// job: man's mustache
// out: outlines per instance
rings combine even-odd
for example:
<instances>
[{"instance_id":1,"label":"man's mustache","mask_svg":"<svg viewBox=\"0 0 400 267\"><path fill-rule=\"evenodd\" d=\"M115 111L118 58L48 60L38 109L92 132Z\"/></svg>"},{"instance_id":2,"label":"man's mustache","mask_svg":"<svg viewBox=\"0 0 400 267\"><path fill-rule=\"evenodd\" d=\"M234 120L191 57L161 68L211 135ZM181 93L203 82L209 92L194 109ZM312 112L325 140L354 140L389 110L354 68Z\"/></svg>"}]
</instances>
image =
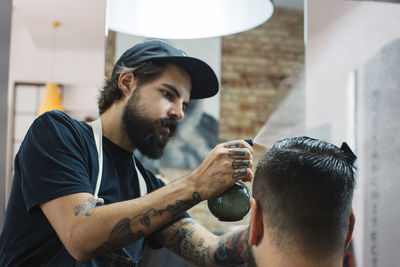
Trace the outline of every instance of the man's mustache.
<instances>
[{"instance_id":1,"label":"man's mustache","mask_svg":"<svg viewBox=\"0 0 400 267\"><path fill-rule=\"evenodd\" d=\"M158 120L157 120L156 124L159 126L164 127L168 127L170 130L169 138L175 135L178 123L175 119L171 118L162 118Z\"/></svg>"}]
</instances>

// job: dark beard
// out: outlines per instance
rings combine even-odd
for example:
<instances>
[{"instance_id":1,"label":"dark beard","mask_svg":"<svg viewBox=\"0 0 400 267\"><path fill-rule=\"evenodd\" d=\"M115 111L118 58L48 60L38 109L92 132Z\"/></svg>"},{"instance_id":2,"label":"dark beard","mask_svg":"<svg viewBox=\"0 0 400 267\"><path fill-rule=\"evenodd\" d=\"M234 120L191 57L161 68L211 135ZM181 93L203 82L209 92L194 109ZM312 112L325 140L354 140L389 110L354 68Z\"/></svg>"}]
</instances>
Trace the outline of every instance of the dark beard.
<instances>
[{"instance_id":1,"label":"dark beard","mask_svg":"<svg viewBox=\"0 0 400 267\"><path fill-rule=\"evenodd\" d=\"M122 127L132 143L142 154L152 159L157 159L161 157L168 142L176 133L177 125L177 121L172 118L163 118L155 120L149 119L142 115L139 106L140 99L139 88L136 88L131 97L128 101L124 108L122 116ZM169 135L162 127L168 127L170 131Z\"/></svg>"}]
</instances>

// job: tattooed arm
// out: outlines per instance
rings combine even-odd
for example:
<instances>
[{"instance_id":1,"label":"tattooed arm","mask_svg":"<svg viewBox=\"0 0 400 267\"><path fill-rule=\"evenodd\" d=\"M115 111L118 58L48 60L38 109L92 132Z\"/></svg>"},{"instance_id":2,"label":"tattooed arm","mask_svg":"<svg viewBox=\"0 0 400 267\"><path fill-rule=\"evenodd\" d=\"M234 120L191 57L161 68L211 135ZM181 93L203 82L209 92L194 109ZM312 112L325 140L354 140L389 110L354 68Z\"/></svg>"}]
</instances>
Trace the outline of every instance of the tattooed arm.
<instances>
[{"instance_id":1,"label":"tattooed arm","mask_svg":"<svg viewBox=\"0 0 400 267\"><path fill-rule=\"evenodd\" d=\"M212 234L194 220L190 218L186 218L177 222L164 230L160 235L160 241L164 246L197 266L234 266L246 260L249 248L248 241L248 234L247 229L245 229L223 235L218 237Z\"/></svg>"},{"instance_id":2,"label":"tattooed arm","mask_svg":"<svg viewBox=\"0 0 400 267\"><path fill-rule=\"evenodd\" d=\"M76 260L81 261L89 259L124 247L146 236L182 214L185 211L201 201L199 194L195 192L190 195L188 188L193 188L189 183L177 182L159 189L141 198L111 204L102 206L97 206L92 195L88 193L78 193L65 196L52 200L41 205L41 208L67 250Z\"/></svg>"},{"instance_id":3,"label":"tattooed arm","mask_svg":"<svg viewBox=\"0 0 400 267\"><path fill-rule=\"evenodd\" d=\"M74 258L80 261L122 248L136 241L153 232L179 216L185 211L202 201L218 195L238 180L251 180L253 176L252 169L252 149L246 142L238 141L216 146L208 155L202 164L189 175L155 191L143 197L97 207L92 195L88 193L79 193L63 196L39 205L43 212L56 232L65 247Z\"/></svg>"}]
</instances>

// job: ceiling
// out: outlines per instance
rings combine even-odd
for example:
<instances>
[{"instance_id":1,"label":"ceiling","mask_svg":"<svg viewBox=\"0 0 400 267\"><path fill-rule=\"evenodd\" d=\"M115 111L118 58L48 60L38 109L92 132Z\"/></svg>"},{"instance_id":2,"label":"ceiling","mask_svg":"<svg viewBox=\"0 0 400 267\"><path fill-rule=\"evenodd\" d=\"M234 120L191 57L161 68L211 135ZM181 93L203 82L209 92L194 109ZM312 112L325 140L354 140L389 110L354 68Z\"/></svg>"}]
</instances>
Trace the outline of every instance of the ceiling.
<instances>
[{"instance_id":1,"label":"ceiling","mask_svg":"<svg viewBox=\"0 0 400 267\"><path fill-rule=\"evenodd\" d=\"M53 31L52 22L57 21L61 23L55 34L57 49L86 50L96 49L98 47L104 48L104 42L105 24L105 0L13 0L13 24L26 28L34 42L39 49L50 49L52 42L52 37Z\"/></svg>"},{"instance_id":2,"label":"ceiling","mask_svg":"<svg viewBox=\"0 0 400 267\"><path fill-rule=\"evenodd\" d=\"M55 40L57 49L77 50L89 51L104 47L105 20L106 0L13 0L13 25L24 27L29 33L33 41L39 49L50 49L52 45L52 34L55 34ZM281 7L299 9L303 9L303 0L274 0L274 6ZM55 33L51 25L54 20L60 22L60 26Z\"/></svg>"}]
</instances>

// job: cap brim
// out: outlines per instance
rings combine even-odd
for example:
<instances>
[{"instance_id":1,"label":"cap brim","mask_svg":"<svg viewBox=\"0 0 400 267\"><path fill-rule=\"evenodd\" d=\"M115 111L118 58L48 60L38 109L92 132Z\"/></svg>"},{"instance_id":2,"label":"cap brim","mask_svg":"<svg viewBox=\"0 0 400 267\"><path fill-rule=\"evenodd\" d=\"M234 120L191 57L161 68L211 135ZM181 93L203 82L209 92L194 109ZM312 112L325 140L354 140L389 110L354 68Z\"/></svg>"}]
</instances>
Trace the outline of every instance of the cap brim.
<instances>
[{"instance_id":1,"label":"cap brim","mask_svg":"<svg viewBox=\"0 0 400 267\"><path fill-rule=\"evenodd\" d=\"M157 61L161 62L165 62L177 65L184 70L190 75L192 84L190 99L199 99L211 97L217 94L219 89L219 84L218 79L214 71L208 64L201 60L196 58L185 56L169 56L167 57L153 57L151 60L155 62Z\"/></svg>"}]
</instances>

